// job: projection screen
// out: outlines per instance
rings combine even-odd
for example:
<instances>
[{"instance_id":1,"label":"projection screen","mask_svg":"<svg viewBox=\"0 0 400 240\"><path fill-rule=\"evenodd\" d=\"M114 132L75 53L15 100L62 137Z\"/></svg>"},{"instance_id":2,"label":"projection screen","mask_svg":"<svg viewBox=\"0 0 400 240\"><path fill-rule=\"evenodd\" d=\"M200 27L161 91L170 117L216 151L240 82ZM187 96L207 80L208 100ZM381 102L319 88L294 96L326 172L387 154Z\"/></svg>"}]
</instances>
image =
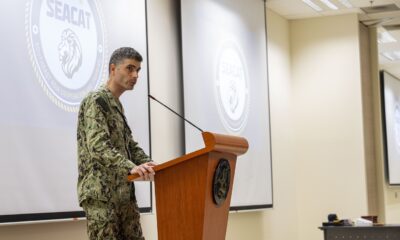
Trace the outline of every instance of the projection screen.
<instances>
[{"instance_id":1,"label":"projection screen","mask_svg":"<svg viewBox=\"0 0 400 240\"><path fill-rule=\"evenodd\" d=\"M184 100L184 106L185 117L206 131L243 136L249 141L250 148L246 154L238 158L231 203L231 210L252 209L272 207L272 186L268 84L265 15L265 3L261 0L242 1L238 0L182 0L181 7ZM185 125L186 152L191 152L204 146L201 133L190 125Z\"/></svg>"},{"instance_id":2,"label":"projection screen","mask_svg":"<svg viewBox=\"0 0 400 240\"><path fill-rule=\"evenodd\" d=\"M0 223L53 219L73 218L83 216L82 210L78 205L76 188L77 182L77 151L76 142L77 112L80 102L85 95L106 81L108 74L108 61L113 50L123 46L131 46L138 50L144 58L139 79L134 91L125 93L121 98L134 138L148 154L150 147L149 130L147 52L146 19L146 2L142 0L117 0L113 1L73 0L29 0L25 1L1 1L0 6L0 23L2 52L0 56L1 68L0 72L3 86L0 90L0 98L2 105L0 109L0 147L1 151L0 172ZM151 193L150 184L144 182L136 185L136 193L141 211L151 211Z\"/></svg>"},{"instance_id":3,"label":"projection screen","mask_svg":"<svg viewBox=\"0 0 400 240\"><path fill-rule=\"evenodd\" d=\"M382 117L384 138L383 139L385 148L386 166L386 173L389 184L394 185L400 185L400 80L386 71L380 71L381 90L382 112Z\"/></svg>"}]
</instances>

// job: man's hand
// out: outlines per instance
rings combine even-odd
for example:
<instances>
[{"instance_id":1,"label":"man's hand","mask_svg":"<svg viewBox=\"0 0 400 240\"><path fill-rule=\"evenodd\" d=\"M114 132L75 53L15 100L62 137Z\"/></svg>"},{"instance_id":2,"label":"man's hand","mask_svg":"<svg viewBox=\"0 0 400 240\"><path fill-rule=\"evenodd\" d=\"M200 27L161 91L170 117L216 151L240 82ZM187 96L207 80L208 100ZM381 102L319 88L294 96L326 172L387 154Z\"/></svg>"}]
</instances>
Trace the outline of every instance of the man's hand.
<instances>
[{"instance_id":1,"label":"man's hand","mask_svg":"<svg viewBox=\"0 0 400 240\"><path fill-rule=\"evenodd\" d=\"M151 162L147 162L133 168L132 169L130 172L130 174L134 174L136 173L140 175L141 179L148 181L148 180L152 180L155 174L153 167L157 165L158 164L152 161Z\"/></svg>"}]
</instances>

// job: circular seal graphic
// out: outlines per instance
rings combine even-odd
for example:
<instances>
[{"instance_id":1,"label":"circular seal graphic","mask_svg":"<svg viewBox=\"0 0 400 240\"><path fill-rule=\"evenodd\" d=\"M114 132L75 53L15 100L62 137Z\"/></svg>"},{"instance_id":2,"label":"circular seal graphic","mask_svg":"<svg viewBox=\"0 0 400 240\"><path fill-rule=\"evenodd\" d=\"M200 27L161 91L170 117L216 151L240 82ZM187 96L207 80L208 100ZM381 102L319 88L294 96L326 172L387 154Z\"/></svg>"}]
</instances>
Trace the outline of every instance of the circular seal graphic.
<instances>
[{"instance_id":1,"label":"circular seal graphic","mask_svg":"<svg viewBox=\"0 0 400 240\"><path fill-rule=\"evenodd\" d=\"M84 96L90 91L94 89L101 83L105 73L105 39L104 28L102 22L101 12L95 1L51 0L31 0L27 3L26 10L26 33L31 60L39 82L47 96L58 106L67 111L77 111L80 103Z\"/></svg>"},{"instance_id":2,"label":"circular seal graphic","mask_svg":"<svg viewBox=\"0 0 400 240\"><path fill-rule=\"evenodd\" d=\"M246 125L249 111L249 85L247 69L242 52L237 44L232 41L226 41L221 47L217 57L215 86L215 92L216 100L220 117L224 126L229 132L240 133Z\"/></svg>"},{"instance_id":3,"label":"circular seal graphic","mask_svg":"<svg viewBox=\"0 0 400 240\"><path fill-rule=\"evenodd\" d=\"M231 171L229 163L229 161L225 159L220 159L220 160L216 168L213 179L213 185L212 189L213 193L213 199L215 203L217 206L221 206L222 204L226 199L229 192L230 186L230 179Z\"/></svg>"}]
</instances>

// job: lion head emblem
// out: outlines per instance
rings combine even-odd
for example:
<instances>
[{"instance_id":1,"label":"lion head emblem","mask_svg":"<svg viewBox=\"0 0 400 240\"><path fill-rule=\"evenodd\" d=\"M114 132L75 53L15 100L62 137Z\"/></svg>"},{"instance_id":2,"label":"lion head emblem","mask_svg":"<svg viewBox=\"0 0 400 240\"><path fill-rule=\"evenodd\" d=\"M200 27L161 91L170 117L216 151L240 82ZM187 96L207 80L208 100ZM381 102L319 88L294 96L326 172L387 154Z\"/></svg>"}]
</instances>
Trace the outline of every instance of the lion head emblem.
<instances>
[{"instance_id":1,"label":"lion head emblem","mask_svg":"<svg viewBox=\"0 0 400 240\"><path fill-rule=\"evenodd\" d=\"M232 113L236 113L235 112L239 104L239 95L237 87L237 82L235 81L230 81L229 94L229 99L230 109Z\"/></svg>"},{"instance_id":2,"label":"lion head emblem","mask_svg":"<svg viewBox=\"0 0 400 240\"><path fill-rule=\"evenodd\" d=\"M81 46L78 38L76 34L70 29L65 29L62 33L61 37L61 41L58 46L59 58L63 72L69 78L73 78L74 73L78 71L81 65L82 61L82 55Z\"/></svg>"}]
</instances>

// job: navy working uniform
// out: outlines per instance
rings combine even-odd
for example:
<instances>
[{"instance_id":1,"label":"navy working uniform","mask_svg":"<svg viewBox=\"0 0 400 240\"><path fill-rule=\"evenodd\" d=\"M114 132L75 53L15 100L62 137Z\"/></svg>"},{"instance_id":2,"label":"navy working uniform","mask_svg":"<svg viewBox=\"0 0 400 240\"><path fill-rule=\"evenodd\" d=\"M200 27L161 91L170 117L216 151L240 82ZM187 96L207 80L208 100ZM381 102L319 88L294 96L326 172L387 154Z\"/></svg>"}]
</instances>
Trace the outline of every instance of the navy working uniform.
<instances>
[{"instance_id":1,"label":"navy working uniform","mask_svg":"<svg viewBox=\"0 0 400 240\"><path fill-rule=\"evenodd\" d=\"M125 117L123 108L119 100L103 85L97 91L89 93L82 102L79 110L77 136L78 140L78 167L79 171L78 184L78 196L80 204L86 212L88 223L88 231L90 239L130 240L143 239L139 218L140 216L135 196L134 184L127 181L127 175L133 167L150 161L150 159L133 139L132 134Z\"/></svg>"}]
</instances>

